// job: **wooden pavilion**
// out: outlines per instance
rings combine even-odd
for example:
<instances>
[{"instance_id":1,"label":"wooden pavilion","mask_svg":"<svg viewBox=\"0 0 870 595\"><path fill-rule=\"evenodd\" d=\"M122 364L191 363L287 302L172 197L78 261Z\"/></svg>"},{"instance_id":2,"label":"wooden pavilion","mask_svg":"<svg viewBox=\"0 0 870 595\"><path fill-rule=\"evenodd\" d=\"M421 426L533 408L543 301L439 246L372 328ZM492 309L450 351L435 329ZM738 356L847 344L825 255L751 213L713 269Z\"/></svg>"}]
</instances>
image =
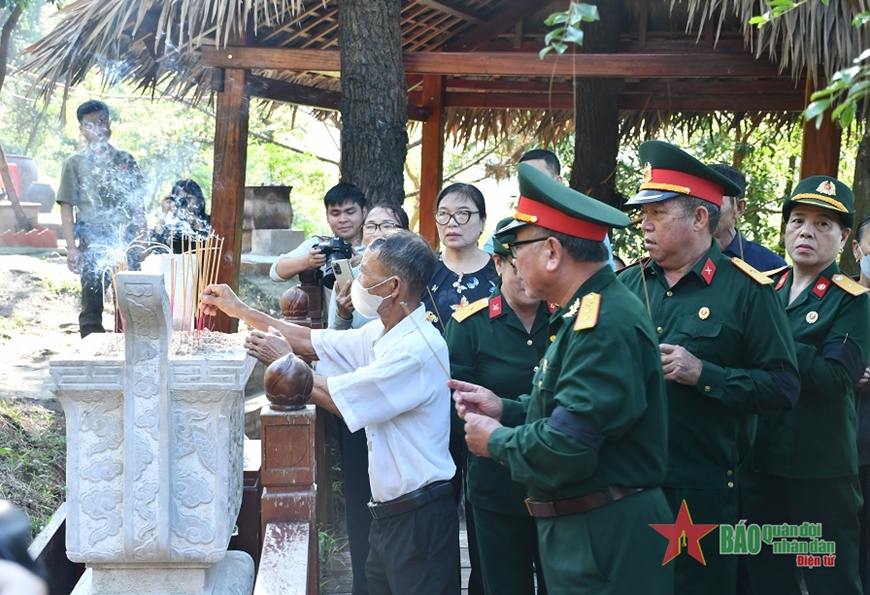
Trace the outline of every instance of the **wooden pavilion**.
<instances>
[{"instance_id":1,"label":"wooden pavilion","mask_svg":"<svg viewBox=\"0 0 870 595\"><path fill-rule=\"evenodd\" d=\"M422 148L420 213L431 213L441 183L444 136L484 137L522 128L545 141L570 133L575 106L574 76L625 80L618 101L621 118L644 122L647 131L668 118L721 110L759 115L772 112L796 116L806 105L811 90L854 57L865 46L861 30L851 27L851 17L867 8L867 0L832 0L827 8L819 2L803 6L758 32L747 24L750 17L763 11L761 3L736 0L625 0L625 21L617 54L570 53L537 57L548 29L542 23L549 13L564 10L568 3L533 0L401 0L401 24L404 68L408 87L408 118L422 123ZM230 248L221 269L221 280L235 285L239 261L241 212L245 174L249 100L254 97L336 111L341 99L338 11L340 0L182 0L80 0L62 10L63 19L56 29L28 50L32 57L25 68L41 77L39 93L50 96L59 81L74 86L93 68L99 68L107 83L128 78L145 89L217 101L212 224ZM836 174L841 131L828 123L819 130L805 126L802 174ZM436 235L433 219L423 216L420 221L420 234L434 242Z\"/></svg>"}]
</instances>

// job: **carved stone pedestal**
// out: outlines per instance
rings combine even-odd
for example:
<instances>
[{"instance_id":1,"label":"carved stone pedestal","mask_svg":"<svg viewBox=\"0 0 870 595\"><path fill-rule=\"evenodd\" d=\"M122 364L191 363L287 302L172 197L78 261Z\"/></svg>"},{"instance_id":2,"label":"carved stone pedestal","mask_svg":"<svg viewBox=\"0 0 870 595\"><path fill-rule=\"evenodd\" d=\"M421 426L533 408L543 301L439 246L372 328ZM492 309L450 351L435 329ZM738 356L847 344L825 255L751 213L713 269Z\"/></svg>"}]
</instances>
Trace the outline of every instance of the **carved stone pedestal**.
<instances>
[{"instance_id":1,"label":"carved stone pedestal","mask_svg":"<svg viewBox=\"0 0 870 595\"><path fill-rule=\"evenodd\" d=\"M241 504L243 469L243 390L254 363L237 342L186 336L178 355L171 355L172 326L163 276L129 272L117 274L118 305L125 323L122 351L117 344L118 334L89 335L74 351L55 357L50 363L52 390L63 406L67 424L67 554L71 561L85 563L89 569L75 590L76 595L162 595L251 594L255 567L248 554L226 551Z\"/></svg>"}]
</instances>

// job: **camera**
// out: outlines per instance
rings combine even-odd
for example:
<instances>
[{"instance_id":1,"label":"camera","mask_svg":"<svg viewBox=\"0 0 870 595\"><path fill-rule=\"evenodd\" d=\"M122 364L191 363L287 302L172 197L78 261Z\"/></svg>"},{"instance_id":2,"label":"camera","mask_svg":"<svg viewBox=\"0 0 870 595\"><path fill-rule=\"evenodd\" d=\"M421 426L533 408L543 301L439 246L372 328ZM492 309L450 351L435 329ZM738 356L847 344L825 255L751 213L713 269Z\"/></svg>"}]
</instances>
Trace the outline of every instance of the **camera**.
<instances>
[{"instance_id":1,"label":"camera","mask_svg":"<svg viewBox=\"0 0 870 595\"><path fill-rule=\"evenodd\" d=\"M329 289L333 288L335 281L335 274L332 268L332 262L341 259L350 259L353 255L351 243L337 236L324 240L314 246L326 257L326 264L320 269L322 276L322 282L325 287Z\"/></svg>"}]
</instances>

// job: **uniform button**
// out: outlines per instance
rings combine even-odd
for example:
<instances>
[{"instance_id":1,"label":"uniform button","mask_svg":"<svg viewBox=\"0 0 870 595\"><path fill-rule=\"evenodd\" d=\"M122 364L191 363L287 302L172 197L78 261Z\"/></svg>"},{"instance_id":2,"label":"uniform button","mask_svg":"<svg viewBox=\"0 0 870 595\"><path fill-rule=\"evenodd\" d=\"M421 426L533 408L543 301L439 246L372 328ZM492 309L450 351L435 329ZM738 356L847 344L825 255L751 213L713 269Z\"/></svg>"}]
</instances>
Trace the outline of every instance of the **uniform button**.
<instances>
[{"instance_id":1,"label":"uniform button","mask_svg":"<svg viewBox=\"0 0 870 595\"><path fill-rule=\"evenodd\" d=\"M542 381L539 381L538 383L538 387L541 387L542 385Z\"/></svg>"},{"instance_id":2,"label":"uniform button","mask_svg":"<svg viewBox=\"0 0 870 595\"><path fill-rule=\"evenodd\" d=\"M539 366L535 366L533 369L534 372L538 372L539 368Z\"/></svg>"},{"instance_id":3,"label":"uniform button","mask_svg":"<svg viewBox=\"0 0 870 595\"><path fill-rule=\"evenodd\" d=\"M554 341L556 337L555 335L551 335L549 338L550 342L553 342Z\"/></svg>"},{"instance_id":4,"label":"uniform button","mask_svg":"<svg viewBox=\"0 0 870 595\"><path fill-rule=\"evenodd\" d=\"M733 470L730 470L730 469L726 471L726 475L729 477L733 476Z\"/></svg>"},{"instance_id":5,"label":"uniform button","mask_svg":"<svg viewBox=\"0 0 870 595\"><path fill-rule=\"evenodd\" d=\"M663 331L663 327L660 326L656 328L657 333L661 334Z\"/></svg>"},{"instance_id":6,"label":"uniform button","mask_svg":"<svg viewBox=\"0 0 870 595\"><path fill-rule=\"evenodd\" d=\"M527 339L527 344L528 346L532 346L533 344L533 340L529 339L528 341Z\"/></svg>"},{"instance_id":7,"label":"uniform button","mask_svg":"<svg viewBox=\"0 0 870 595\"><path fill-rule=\"evenodd\" d=\"M727 484L728 488L732 488L734 487L734 483L730 481Z\"/></svg>"},{"instance_id":8,"label":"uniform button","mask_svg":"<svg viewBox=\"0 0 870 595\"><path fill-rule=\"evenodd\" d=\"M666 292L666 296L668 297L672 297L673 296L673 292L670 290Z\"/></svg>"},{"instance_id":9,"label":"uniform button","mask_svg":"<svg viewBox=\"0 0 870 595\"><path fill-rule=\"evenodd\" d=\"M711 387L709 386L705 386L704 389L705 392L709 393L711 391Z\"/></svg>"}]
</instances>

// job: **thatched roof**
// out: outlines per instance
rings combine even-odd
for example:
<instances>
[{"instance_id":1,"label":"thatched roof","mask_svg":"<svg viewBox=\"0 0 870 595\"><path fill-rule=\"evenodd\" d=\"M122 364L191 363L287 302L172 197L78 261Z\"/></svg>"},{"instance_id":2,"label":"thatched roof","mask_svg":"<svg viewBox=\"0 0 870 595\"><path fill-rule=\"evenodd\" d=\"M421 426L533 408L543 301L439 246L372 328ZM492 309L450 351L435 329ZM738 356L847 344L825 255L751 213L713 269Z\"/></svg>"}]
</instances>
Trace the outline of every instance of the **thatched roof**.
<instances>
[{"instance_id":1,"label":"thatched roof","mask_svg":"<svg viewBox=\"0 0 870 595\"><path fill-rule=\"evenodd\" d=\"M31 58L24 68L40 77L36 90L43 97L51 96L58 83L77 84L96 67L107 84L128 80L143 89L201 100L211 96L212 69L203 65L201 48L230 46L246 22L253 22L254 30L248 33L254 46L305 49L337 49L337 0L79 0L61 11L62 22L48 35L28 49ZM627 0L621 52L662 51L678 55L682 48L696 48L738 56L753 51L765 63L769 58L796 79L816 71L829 75L850 62L865 45L864 32L851 27L851 18L867 7L868 0L831 0L829 8L812 0L759 31L745 23L761 11L758 0ZM459 47L479 27L502 18L505 27L473 47L472 51L538 51L548 30L541 22L551 12L565 9L565 1L543 3L526 0L402 0L403 49L407 52L428 52ZM548 107L496 109L483 102L447 107L446 130L459 139L480 138L521 130L546 141L561 137L573 127L570 77L449 76L447 90L463 91L465 100L498 95L504 101L538 92ZM624 130L642 134L673 117L698 116L679 107L670 108L670 99L677 95L668 79L666 91L647 91L657 81L643 77L627 79L637 93L624 110ZM316 90L341 91L338 73L252 70L260 80L279 80ZM421 77L409 76L409 98L413 104ZM803 94L803 86L794 84L784 92ZM667 108L655 107L652 99L665 97ZM519 14L517 20L507 23L505 14Z\"/></svg>"}]
</instances>

